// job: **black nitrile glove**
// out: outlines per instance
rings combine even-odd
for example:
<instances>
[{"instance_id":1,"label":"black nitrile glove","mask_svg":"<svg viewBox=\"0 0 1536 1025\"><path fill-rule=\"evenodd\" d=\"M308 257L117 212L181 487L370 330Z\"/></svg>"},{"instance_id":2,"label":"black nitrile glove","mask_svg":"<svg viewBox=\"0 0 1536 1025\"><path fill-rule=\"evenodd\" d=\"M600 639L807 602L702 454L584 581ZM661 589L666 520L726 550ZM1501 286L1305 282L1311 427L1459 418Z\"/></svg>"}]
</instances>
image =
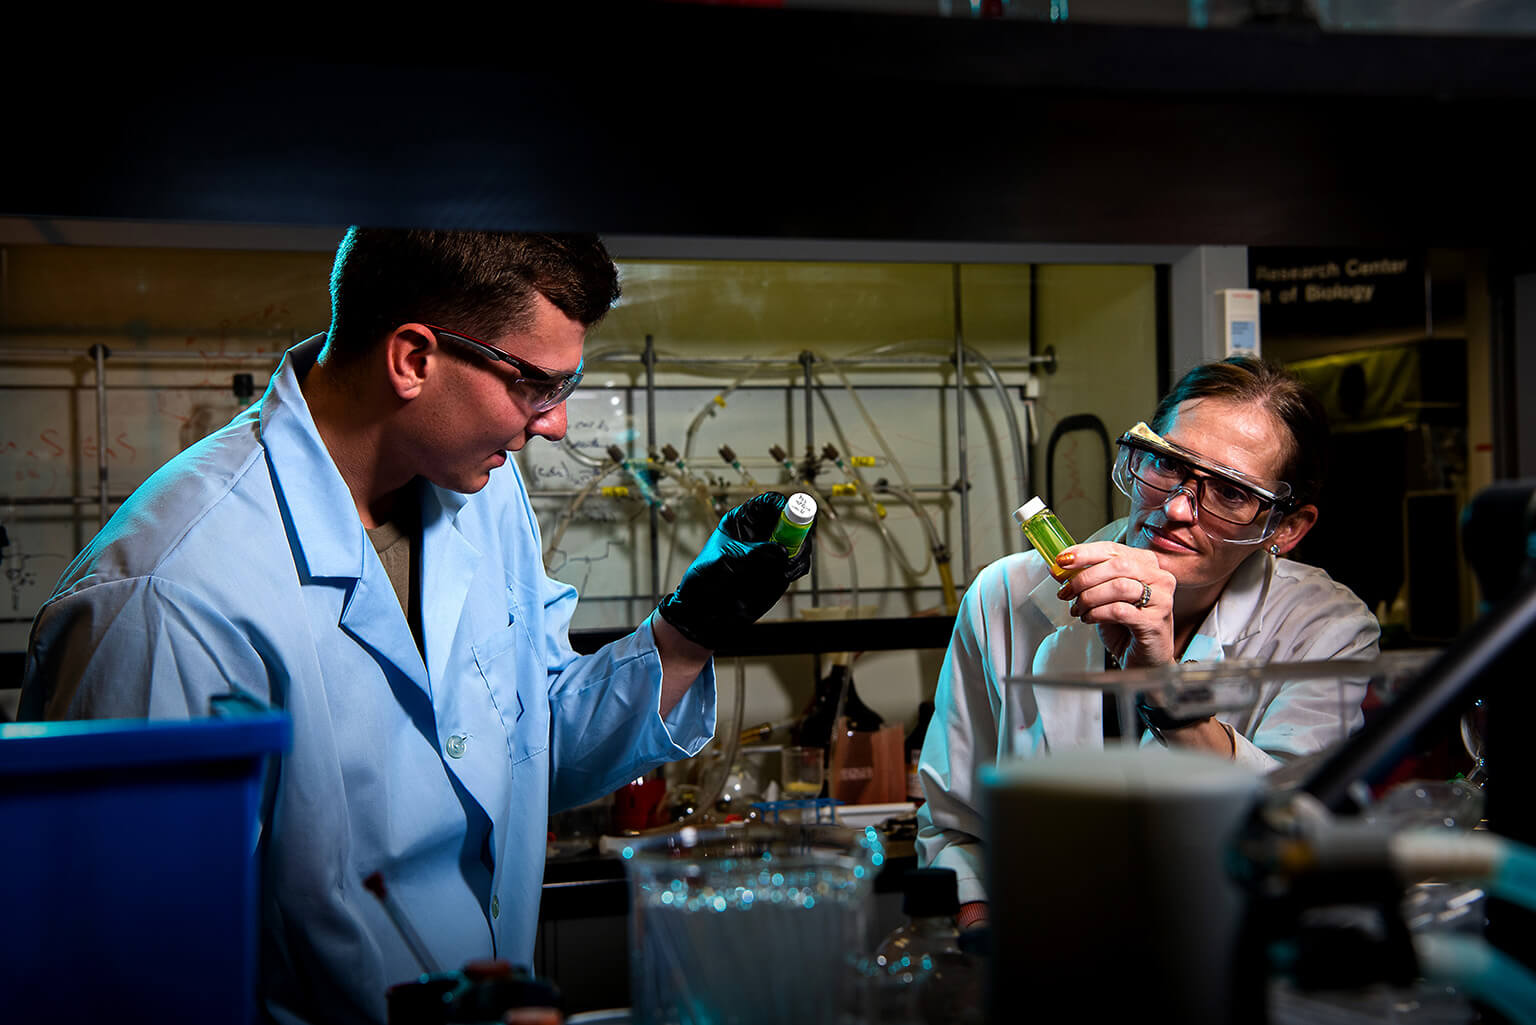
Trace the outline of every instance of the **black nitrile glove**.
<instances>
[{"instance_id":1,"label":"black nitrile glove","mask_svg":"<svg viewBox=\"0 0 1536 1025\"><path fill-rule=\"evenodd\" d=\"M769 540L787 500L784 494L767 491L732 509L724 516L672 594L662 600L657 611L690 641L711 649L721 648L744 628L765 614L782 596L790 583L809 572L813 547L814 521L797 555L791 560L781 546Z\"/></svg>"}]
</instances>

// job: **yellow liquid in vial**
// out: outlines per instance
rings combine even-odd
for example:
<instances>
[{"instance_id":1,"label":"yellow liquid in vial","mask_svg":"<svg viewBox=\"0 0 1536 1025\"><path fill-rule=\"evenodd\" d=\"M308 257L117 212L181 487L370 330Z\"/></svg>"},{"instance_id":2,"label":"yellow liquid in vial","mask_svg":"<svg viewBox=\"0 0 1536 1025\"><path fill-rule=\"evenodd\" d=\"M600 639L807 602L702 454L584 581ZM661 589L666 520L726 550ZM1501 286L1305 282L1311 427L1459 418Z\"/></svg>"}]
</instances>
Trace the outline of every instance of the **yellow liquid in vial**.
<instances>
[{"instance_id":1,"label":"yellow liquid in vial","mask_svg":"<svg viewBox=\"0 0 1536 1025\"><path fill-rule=\"evenodd\" d=\"M822 783L813 783L806 781L794 781L784 785L783 790L788 799L799 799L814 798L821 792Z\"/></svg>"},{"instance_id":2,"label":"yellow liquid in vial","mask_svg":"<svg viewBox=\"0 0 1536 1025\"><path fill-rule=\"evenodd\" d=\"M1057 563L1059 553L1076 543L1053 512L1047 509L1032 517L1022 525L1022 529L1028 539L1045 560L1052 577L1058 580L1065 580L1070 574Z\"/></svg>"}]
</instances>

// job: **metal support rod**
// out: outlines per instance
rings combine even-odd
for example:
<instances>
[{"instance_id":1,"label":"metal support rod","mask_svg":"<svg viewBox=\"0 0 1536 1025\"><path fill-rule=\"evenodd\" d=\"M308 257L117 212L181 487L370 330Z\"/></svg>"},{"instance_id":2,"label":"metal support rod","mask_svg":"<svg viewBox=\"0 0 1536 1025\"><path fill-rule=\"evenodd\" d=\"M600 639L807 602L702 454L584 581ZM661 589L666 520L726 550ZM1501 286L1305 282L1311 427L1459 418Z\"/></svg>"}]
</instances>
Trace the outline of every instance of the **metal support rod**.
<instances>
[{"instance_id":1,"label":"metal support rod","mask_svg":"<svg viewBox=\"0 0 1536 1025\"><path fill-rule=\"evenodd\" d=\"M95 362L96 375L95 380L97 423L98 473L98 528L104 527L108 517L108 487L106 390L105 385L105 361L111 351L102 344L92 345L89 351Z\"/></svg>"},{"instance_id":2,"label":"metal support rod","mask_svg":"<svg viewBox=\"0 0 1536 1025\"><path fill-rule=\"evenodd\" d=\"M529 488L530 499L569 499L584 493L582 488ZM0 496L0 504L53 504L88 503L95 502L92 498L77 499L61 498L32 499L6 498ZM916 484L902 490L917 494L931 494L936 495L951 494L954 490L952 484ZM712 492L721 491L728 495L749 498L761 493L761 489L743 484L734 484L711 489ZM828 500L850 505L862 505L862 500L855 496L826 496ZM761 465L779 467L780 463L771 463L765 460Z\"/></svg>"},{"instance_id":3,"label":"metal support rod","mask_svg":"<svg viewBox=\"0 0 1536 1025\"><path fill-rule=\"evenodd\" d=\"M943 587L938 583L911 585L888 585L868 587L862 587L856 590L850 587L828 587L823 594L830 596L851 596L876 594L889 595L900 595L915 592L939 592ZM648 596L644 594L594 594L581 596L582 603L611 603L644 601ZM804 595L792 590L786 593L786 599ZM883 616L877 615L869 618L886 618ZM25 622L32 622L29 617Z\"/></svg>"},{"instance_id":4,"label":"metal support rod","mask_svg":"<svg viewBox=\"0 0 1536 1025\"><path fill-rule=\"evenodd\" d=\"M653 335L646 334L643 360L646 370L647 448L646 456L656 448L655 381L655 370L656 358ZM652 502L649 512L650 536L649 540L651 587L653 604L661 600L660 564L659 547L660 509Z\"/></svg>"},{"instance_id":5,"label":"metal support rod","mask_svg":"<svg viewBox=\"0 0 1536 1025\"><path fill-rule=\"evenodd\" d=\"M955 263L952 267L954 328L954 353L958 459L958 476L957 485L959 492L961 531L961 559L960 576L962 584L969 582L972 567L969 508L969 486L967 452L965 368L965 350L961 300L961 266Z\"/></svg>"},{"instance_id":6,"label":"metal support rod","mask_svg":"<svg viewBox=\"0 0 1536 1025\"><path fill-rule=\"evenodd\" d=\"M100 503L100 496L49 496L43 497L21 496L8 496L0 495L0 505L18 507L80 506ZM128 495L108 495L108 502L119 503L127 500Z\"/></svg>"},{"instance_id":7,"label":"metal support rod","mask_svg":"<svg viewBox=\"0 0 1536 1025\"><path fill-rule=\"evenodd\" d=\"M689 366L778 367L790 369L803 363L804 355L793 358L762 359L723 357L677 357L657 360L676 366ZM837 363L844 367L892 367L946 364L951 362L952 356L934 353L903 356L859 356L837 357ZM1010 370L1031 369L1038 366L1050 367L1057 363L1057 355L1051 354L1014 359L992 361L995 368ZM587 362L593 364L620 364L633 358L633 352L621 353L598 353L587 356ZM812 362L817 361L812 353Z\"/></svg>"},{"instance_id":8,"label":"metal support rod","mask_svg":"<svg viewBox=\"0 0 1536 1025\"><path fill-rule=\"evenodd\" d=\"M1028 300L1028 343L1031 360L1042 358L1038 354L1039 307L1038 302L1038 264L1031 263L1029 267L1027 296ZM1030 462L1030 479L1024 483L1024 494L1033 496L1038 493L1034 475L1038 462L1032 455ZM1054 359L1054 350L1050 358Z\"/></svg>"},{"instance_id":9,"label":"metal support rod","mask_svg":"<svg viewBox=\"0 0 1536 1025\"><path fill-rule=\"evenodd\" d=\"M179 384L164 386L148 384L113 384L109 383L105 386L107 391L137 392L142 393L160 390L182 392L214 392L229 394L233 390L230 383L213 384ZM47 392L73 392L81 389L80 385L72 384L30 383L0 383L0 391Z\"/></svg>"},{"instance_id":10,"label":"metal support rod","mask_svg":"<svg viewBox=\"0 0 1536 1025\"><path fill-rule=\"evenodd\" d=\"M281 351L266 353L205 353L194 351L152 350L140 350L119 354L115 357L118 363L131 365L142 362L181 362L190 364L260 362L276 363L285 354ZM61 348L19 348L0 345L0 359L46 359L77 360L81 354L78 350ZM87 355L93 355L96 345L87 350Z\"/></svg>"},{"instance_id":11,"label":"metal support rod","mask_svg":"<svg viewBox=\"0 0 1536 1025\"><path fill-rule=\"evenodd\" d=\"M1031 488L1031 471L1016 413L1011 403L1007 389L993 364L978 352L967 348L965 352L971 360L981 367L996 391L1009 433L1015 459L1015 471L1018 478L1017 486L1028 496L1035 493ZM1016 544L1025 544L1021 533L1015 533Z\"/></svg>"},{"instance_id":12,"label":"metal support rod","mask_svg":"<svg viewBox=\"0 0 1536 1025\"><path fill-rule=\"evenodd\" d=\"M806 457L809 464L815 460L813 421L813 408L814 376L812 368L815 361L814 353L808 350L800 353L799 361L802 365L805 393L805 427ZM817 605L820 601L819 576L815 560L813 557L809 576L812 605Z\"/></svg>"}]
</instances>

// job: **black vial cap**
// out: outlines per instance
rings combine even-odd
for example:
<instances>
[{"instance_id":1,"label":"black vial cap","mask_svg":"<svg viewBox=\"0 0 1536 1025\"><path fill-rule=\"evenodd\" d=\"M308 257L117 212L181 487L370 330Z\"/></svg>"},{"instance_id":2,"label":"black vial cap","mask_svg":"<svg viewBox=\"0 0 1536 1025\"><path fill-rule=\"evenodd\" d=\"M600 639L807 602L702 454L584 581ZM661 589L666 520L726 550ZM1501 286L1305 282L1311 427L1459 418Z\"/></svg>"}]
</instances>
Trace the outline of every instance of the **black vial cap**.
<instances>
[{"instance_id":1,"label":"black vial cap","mask_svg":"<svg viewBox=\"0 0 1536 1025\"><path fill-rule=\"evenodd\" d=\"M953 869L939 868L910 869L904 876L903 913L910 918L923 917L952 916L957 914L959 909L957 876Z\"/></svg>"}]
</instances>

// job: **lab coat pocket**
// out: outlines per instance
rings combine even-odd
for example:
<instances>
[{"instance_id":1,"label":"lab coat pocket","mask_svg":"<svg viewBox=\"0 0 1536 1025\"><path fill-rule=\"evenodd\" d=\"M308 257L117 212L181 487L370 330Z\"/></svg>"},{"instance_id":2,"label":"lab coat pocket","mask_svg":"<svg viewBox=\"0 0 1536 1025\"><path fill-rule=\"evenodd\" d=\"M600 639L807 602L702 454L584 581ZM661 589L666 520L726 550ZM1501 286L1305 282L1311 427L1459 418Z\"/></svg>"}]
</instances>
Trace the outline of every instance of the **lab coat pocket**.
<instances>
[{"instance_id":1,"label":"lab coat pocket","mask_svg":"<svg viewBox=\"0 0 1536 1025\"><path fill-rule=\"evenodd\" d=\"M512 760L515 765L548 749L550 717L546 674L527 631L518 622L514 611L510 625L473 646L476 663L496 705L509 736Z\"/></svg>"}]
</instances>

